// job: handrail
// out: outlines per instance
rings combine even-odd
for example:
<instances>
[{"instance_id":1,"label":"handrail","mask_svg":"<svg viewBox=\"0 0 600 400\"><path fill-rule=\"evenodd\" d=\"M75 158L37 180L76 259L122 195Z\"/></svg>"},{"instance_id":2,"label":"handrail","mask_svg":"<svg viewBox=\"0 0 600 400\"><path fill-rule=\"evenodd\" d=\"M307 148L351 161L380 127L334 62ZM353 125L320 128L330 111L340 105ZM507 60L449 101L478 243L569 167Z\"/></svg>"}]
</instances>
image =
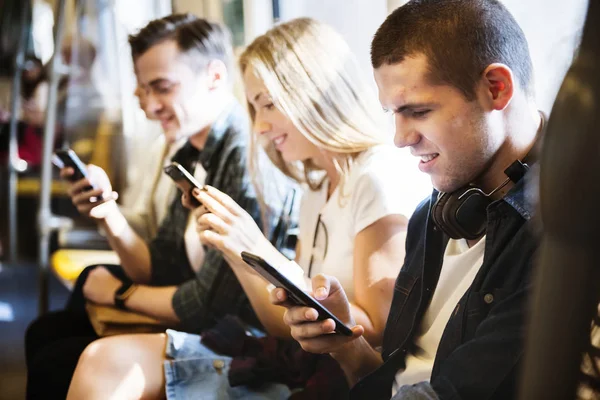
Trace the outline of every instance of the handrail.
<instances>
[{"instance_id":1,"label":"handrail","mask_svg":"<svg viewBox=\"0 0 600 400\"><path fill-rule=\"evenodd\" d=\"M22 5L20 18L21 30L18 41L13 78L10 109L10 122L8 154L8 182L7 193L8 205L7 209L8 215L8 236L9 240L8 257L9 262L13 263L17 261L18 247L18 240L17 215L18 211L17 202L18 192L17 194L18 173L23 171L24 161L19 157L17 132L19 111L21 107L21 84L22 74L25 64L25 56L28 45L27 34L32 22L27 16L31 16L30 8L31 6L31 1L24 1Z\"/></svg>"},{"instance_id":2,"label":"handrail","mask_svg":"<svg viewBox=\"0 0 600 400\"><path fill-rule=\"evenodd\" d=\"M52 214L50 206L52 177L52 157L54 148L56 121L58 102L58 89L62 63L60 50L63 42L65 26L66 8L66 0L58 0L56 8L57 21L54 40L55 46L54 54L50 63L48 102L45 119L42 158L40 198L38 217L39 249L38 257L39 277L39 301L38 310L40 314L45 313L48 308L48 286L49 254L50 234L63 225L62 219Z\"/></svg>"}]
</instances>

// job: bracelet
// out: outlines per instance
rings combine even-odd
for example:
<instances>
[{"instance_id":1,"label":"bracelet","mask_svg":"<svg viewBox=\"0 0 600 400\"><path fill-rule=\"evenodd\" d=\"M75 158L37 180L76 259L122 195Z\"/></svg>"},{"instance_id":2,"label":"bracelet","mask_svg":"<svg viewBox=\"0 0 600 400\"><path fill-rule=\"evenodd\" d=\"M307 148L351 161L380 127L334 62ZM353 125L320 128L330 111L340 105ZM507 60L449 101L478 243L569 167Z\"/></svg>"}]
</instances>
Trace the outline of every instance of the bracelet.
<instances>
[{"instance_id":1,"label":"bracelet","mask_svg":"<svg viewBox=\"0 0 600 400\"><path fill-rule=\"evenodd\" d=\"M125 302L139 286L130 281L123 283L119 289L115 292L114 297L115 306L120 309L126 310Z\"/></svg>"}]
</instances>

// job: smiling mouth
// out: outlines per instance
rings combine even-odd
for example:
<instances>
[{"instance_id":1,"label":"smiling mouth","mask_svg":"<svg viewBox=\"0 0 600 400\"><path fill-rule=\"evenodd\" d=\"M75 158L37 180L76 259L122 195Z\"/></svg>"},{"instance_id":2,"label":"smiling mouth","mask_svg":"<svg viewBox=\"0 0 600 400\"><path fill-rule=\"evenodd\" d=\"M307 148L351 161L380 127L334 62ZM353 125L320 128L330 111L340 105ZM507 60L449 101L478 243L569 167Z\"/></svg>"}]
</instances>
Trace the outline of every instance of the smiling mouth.
<instances>
[{"instance_id":1,"label":"smiling mouth","mask_svg":"<svg viewBox=\"0 0 600 400\"><path fill-rule=\"evenodd\" d=\"M433 160L439 156L439 154L437 153L432 153L434 154L429 154L420 156L421 163L427 163Z\"/></svg>"},{"instance_id":2,"label":"smiling mouth","mask_svg":"<svg viewBox=\"0 0 600 400\"><path fill-rule=\"evenodd\" d=\"M287 134L283 134L273 139L272 140L276 148L278 148L284 143L287 138Z\"/></svg>"},{"instance_id":3,"label":"smiling mouth","mask_svg":"<svg viewBox=\"0 0 600 400\"><path fill-rule=\"evenodd\" d=\"M175 120L174 116L164 119L161 119L160 122L163 127L167 126L168 125Z\"/></svg>"}]
</instances>

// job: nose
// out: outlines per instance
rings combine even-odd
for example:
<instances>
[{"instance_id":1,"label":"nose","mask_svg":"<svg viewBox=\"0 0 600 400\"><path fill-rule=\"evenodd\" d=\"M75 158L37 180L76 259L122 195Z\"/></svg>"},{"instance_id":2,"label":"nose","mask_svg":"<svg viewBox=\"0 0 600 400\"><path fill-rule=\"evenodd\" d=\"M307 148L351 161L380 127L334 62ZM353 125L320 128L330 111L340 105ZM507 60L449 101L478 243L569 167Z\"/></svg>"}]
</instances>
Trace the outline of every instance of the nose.
<instances>
[{"instance_id":1,"label":"nose","mask_svg":"<svg viewBox=\"0 0 600 400\"><path fill-rule=\"evenodd\" d=\"M421 136L413 126L401 118L401 116L396 116L395 121L395 133L394 142L396 146L400 148L409 147L416 145L421 140Z\"/></svg>"},{"instance_id":2,"label":"nose","mask_svg":"<svg viewBox=\"0 0 600 400\"><path fill-rule=\"evenodd\" d=\"M163 109L162 103L151 93L150 93L140 97L140 105L141 107L148 117L156 117L159 112Z\"/></svg>"},{"instance_id":3,"label":"nose","mask_svg":"<svg viewBox=\"0 0 600 400\"><path fill-rule=\"evenodd\" d=\"M258 113L255 116L253 124L253 128L254 132L255 132L262 135L271 131L272 125L267 121L260 117Z\"/></svg>"}]
</instances>

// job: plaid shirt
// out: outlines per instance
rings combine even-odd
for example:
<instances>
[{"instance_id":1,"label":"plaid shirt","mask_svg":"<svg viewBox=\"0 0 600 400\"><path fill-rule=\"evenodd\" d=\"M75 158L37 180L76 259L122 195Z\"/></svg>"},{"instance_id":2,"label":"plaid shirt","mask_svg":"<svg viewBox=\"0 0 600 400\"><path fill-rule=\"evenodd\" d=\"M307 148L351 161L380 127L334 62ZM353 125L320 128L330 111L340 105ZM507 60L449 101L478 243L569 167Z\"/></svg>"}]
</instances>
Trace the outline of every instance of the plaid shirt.
<instances>
[{"instance_id":1,"label":"plaid shirt","mask_svg":"<svg viewBox=\"0 0 600 400\"><path fill-rule=\"evenodd\" d=\"M269 183L275 185L273 189L265 192L265 201L268 207L266 227L263 223L255 191L247 168L246 157L250 125L240 105L236 102L222 114L212 127L203 150L199 151L188 142L172 158L191 172L198 161L207 172L205 183L214 187L227 194L251 215L260 227L265 227L273 244L287 256L293 258L296 236L299 195L298 188L294 185L269 163L261 164L261 174L270 174ZM162 223L156 236L149 245L151 258L152 272L151 284L158 286L179 285L171 303L181 323L179 328L184 331L198 333L211 326L221 317L233 313L252 325L260 326L252 308L237 279L219 251L211 248L206 248L204 261L197 275L193 271L185 249L184 235L190 212L182 204L178 195L171 204L167 215Z\"/></svg>"}]
</instances>

